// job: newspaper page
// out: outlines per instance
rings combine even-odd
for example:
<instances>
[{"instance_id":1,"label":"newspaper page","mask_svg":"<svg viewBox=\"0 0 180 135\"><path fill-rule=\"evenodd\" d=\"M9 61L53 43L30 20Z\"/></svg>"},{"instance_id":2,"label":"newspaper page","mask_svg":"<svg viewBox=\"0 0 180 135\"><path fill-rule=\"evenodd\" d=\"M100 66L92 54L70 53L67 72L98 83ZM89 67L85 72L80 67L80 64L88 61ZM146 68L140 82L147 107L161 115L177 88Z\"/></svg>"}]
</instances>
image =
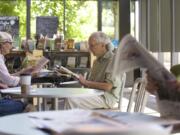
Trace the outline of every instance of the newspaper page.
<instances>
[{"instance_id":1,"label":"newspaper page","mask_svg":"<svg viewBox=\"0 0 180 135\"><path fill-rule=\"evenodd\" d=\"M178 89L177 91L177 88L170 84L168 82L176 80L175 76L171 73L159 62L149 53L149 51L144 48L135 38L128 34L124 37L123 38L116 52L112 61L107 68L108 72L113 72L113 76L115 77L122 73L133 70L137 68L145 68L148 70L148 74L152 79L156 81L159 89L158 89L157 93L160 100L163 100L180 101L180 93ZM112 64L113 66L113 71L112 68Z\"/></svg>"}]
</instances>

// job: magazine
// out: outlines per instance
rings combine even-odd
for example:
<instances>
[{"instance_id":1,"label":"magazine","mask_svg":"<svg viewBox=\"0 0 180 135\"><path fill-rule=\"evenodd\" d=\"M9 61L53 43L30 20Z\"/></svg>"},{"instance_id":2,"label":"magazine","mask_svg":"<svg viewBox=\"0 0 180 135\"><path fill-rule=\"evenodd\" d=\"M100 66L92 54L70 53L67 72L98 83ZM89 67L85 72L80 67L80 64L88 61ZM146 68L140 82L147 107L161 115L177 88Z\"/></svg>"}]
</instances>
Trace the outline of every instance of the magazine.
<instances>
[{"instance_id":1,"label":"magazine","mask_svg":"<svg viewBox=\"0 0 180 135\"><path fill-rule=\"evenodd\" d=\"M79 75L66 68L62 66L61 66L59 70L56 71L61 72L63 72L72 76L78 79L79 77Z\"/></svg>"}]
</instances>

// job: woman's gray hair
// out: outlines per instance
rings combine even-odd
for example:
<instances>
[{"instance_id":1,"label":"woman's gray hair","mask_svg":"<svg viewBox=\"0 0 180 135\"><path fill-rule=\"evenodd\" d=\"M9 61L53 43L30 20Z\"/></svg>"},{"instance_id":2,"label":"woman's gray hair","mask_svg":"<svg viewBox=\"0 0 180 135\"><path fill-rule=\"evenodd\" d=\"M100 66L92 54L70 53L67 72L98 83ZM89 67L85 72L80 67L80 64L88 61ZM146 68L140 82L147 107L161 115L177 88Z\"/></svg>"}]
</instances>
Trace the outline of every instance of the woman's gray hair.
<instances>
[{"instance_id":1,"label":"woman's gray hair","mask_svg":"<svg viewBox=\"0 0 180 135\"><path fill-rule=\"evenodd\" d=\"M1 31L0 32L0 48L2 45L3 44L6 42L8 42L12 43L13 41L12 37L9 33Z\"/></svg>"},{"instance_id":2,"label":"woman's gray hair","mask_svg":"<svg viewBox=\"0 0 180 135\"><path fill-rule=\"evenodd\" d=\"M106 49L109 51L112 51L114 48L109 37L104 33L100 31L96 32L95 32L91 34L88 41L89 44L91 40L94 40L98 45L100 43L106 45Z\"/></svg>"}]
</instances>

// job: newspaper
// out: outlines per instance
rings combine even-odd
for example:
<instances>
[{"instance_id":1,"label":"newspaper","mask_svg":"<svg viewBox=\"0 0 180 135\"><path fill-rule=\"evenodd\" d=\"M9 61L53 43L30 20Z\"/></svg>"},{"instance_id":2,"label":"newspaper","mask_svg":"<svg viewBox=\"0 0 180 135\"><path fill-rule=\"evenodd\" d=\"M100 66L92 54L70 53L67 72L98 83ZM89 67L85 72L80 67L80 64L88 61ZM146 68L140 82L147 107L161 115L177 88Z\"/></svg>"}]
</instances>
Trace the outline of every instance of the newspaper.
<instances>
[{"instance_id":1,"label":"newspaper","mask_svg":"<svg viewBox=\"0 0 180 135\"><path fill-rule=\"evenodd\" d=\"M158 89L157 93L160 100L180 101L180 93L178 89L172 84L167 82L176 81L176 77L171 73L159 62L149 53L149 51L144 48L135 38L128 34L122 40L114 56L113 61L109 64L108 69L107 67L108 72L113 72L113 76L116 77L120 74L137 68L145 68L148 70L148 74L152 79L156 81L159 89ZM113 69L112 71L112 67L113 65Z\"/></svg>"},{"instance_id":2,"label":"newspaper","mask_svg":"<svg viewBox=\"0 0 180 135\"><path fill-rule=\"evenodd\" d=\"M74 77L78 79L79 77L79 75L66 68L62 66L61 66L59 70L57 70L58 72L61 71Z\"/></svg>"},{"instance_id":3,"label":"newspaper","mask_svg":"<svg viewBox=\"0 0 180 135\"><path fill-rule=\"evenodd\" d=\"M49 59L47 59L47 58L43 56L44 57L42 57L37 61L35 67L34 65L34 70L35 72L39 72L49 61Z\"/></svg>"}]
</instances>

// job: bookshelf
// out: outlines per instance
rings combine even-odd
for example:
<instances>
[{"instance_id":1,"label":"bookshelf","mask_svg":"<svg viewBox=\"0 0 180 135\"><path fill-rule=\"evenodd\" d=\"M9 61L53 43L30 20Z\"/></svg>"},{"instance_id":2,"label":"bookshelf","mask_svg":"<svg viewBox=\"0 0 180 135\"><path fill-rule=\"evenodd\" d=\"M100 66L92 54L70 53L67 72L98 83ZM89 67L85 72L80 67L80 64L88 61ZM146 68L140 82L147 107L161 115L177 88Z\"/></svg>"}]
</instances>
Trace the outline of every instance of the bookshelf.
<instances>
[{"instance_id":1,"label":"bookshelf","mask_svg":"<svg viewBox=\"0 0 180 135\"><path fill-rule=\"evenodd\" d=\"M89 70L91 66L91 56L90 52L80 51L44 51L43 54L46 57L51 61L48 63L48 67L49 69L53 69L55 65L61 65L68 68L74 72L83 73L89 71ZM16 69L14 69L14 65L18 65L18 68L20 68L23 60L25 57L25 52L21 51L14 51L12 52L6 56L6 62L8 66L8 69L12 72L16 71ZM18 58L21 60L17 63L16 59Z\"/></svg>"},{"instance_id":2,"label":"bookshelf","mask_svg":"<svg viewBox=\"0 0 180 135\"><path fill-rule=\"evenodd\" d=\"M57 65L61 65L63 66L71 69L76 68L90 68L91 57L90 56L90 52L78 51L60 51L62 52L56 51L48 51L50 52L45 52L43 53L45 57L48 57L46 58L50 59L49 68L53 68L57 63Z\"/></svg>"}]
</instances>

